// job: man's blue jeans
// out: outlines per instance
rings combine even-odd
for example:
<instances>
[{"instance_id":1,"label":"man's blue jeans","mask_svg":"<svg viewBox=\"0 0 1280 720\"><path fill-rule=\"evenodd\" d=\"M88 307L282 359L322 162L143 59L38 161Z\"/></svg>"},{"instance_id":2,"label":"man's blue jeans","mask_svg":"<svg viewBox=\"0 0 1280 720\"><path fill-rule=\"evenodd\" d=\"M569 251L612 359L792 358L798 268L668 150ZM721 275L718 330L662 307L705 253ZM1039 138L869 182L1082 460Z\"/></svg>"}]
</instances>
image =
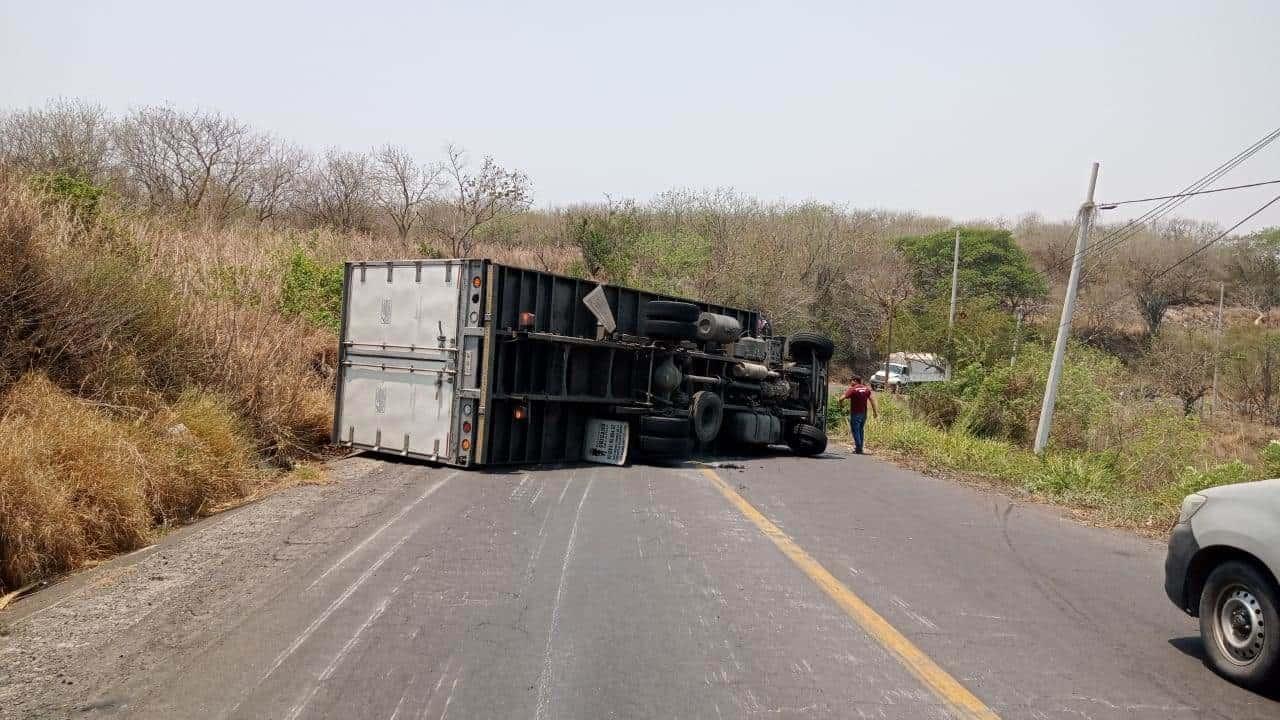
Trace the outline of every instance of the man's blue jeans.
<instances>
[{"instance_id":1,"label":"man's blue jeans","mask_svg":"<svg viewBox=\"0 0 1280 720\"><path fill-rule=\"evenodd\" d=\"M849 417L850 425L855 445L855 451L860 454L863 450L865 425L867 417L866 412L862 413L851 413Z\"/></svg>"}]
</instances>

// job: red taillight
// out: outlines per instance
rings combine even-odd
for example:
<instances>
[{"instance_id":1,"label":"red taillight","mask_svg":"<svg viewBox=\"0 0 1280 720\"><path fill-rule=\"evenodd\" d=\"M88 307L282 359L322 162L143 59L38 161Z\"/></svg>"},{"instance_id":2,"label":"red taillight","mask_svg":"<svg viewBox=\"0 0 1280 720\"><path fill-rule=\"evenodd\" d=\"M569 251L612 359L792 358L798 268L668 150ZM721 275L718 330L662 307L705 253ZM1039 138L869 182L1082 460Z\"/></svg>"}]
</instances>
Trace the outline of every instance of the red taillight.
<instances>
[{"instance_id":1,"label":"red taillight","mask_svg":"<svg viewBox=\"0 0 1280 720\"><path fill-rule=\"evenodd\" d=\"M462 429L464 433L470 433L472 430L472 425L469 421L462 423Z\"/></svg>"}]
</instances>

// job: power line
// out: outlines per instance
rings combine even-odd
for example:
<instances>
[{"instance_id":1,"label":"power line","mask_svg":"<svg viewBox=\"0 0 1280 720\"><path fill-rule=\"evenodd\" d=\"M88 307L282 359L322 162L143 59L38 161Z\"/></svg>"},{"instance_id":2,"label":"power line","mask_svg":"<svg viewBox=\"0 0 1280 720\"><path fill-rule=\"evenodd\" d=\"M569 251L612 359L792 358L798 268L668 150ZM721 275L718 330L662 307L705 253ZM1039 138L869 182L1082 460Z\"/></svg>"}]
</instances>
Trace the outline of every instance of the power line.
<instances>
[{"instance_id":1,"label":"power line","mask_svg":"<svg viewBox=\"0 0 1280 720\"><path fill-rule=\"evenodd\" d=\"M1276 128L1174 195L1165 196L1160 204L1108 234L1096 244L1090 245L1085 254L1093 254L1098 257L1135 235L1146 222L1157 220L1185 202L1187 198L1199 192L1232 170L1280 137L1280 128ZM1044 271L1046 276L1055 272L1071 264L1076 259L1074 254Z\"/></svg>"},{"instance_id":2,"label":"power line","mask_svg":"<svg viewBox=\"0 0 1280 720\"><path fill-rule=\"evenodd\" d=\"M1166 215L1185 202L1190 193L1198 192L1225 175L1256 154L1280 136L1280 127L1265 135L1260 139L1179 192L1105 237L1091 249L1097 259L1137 234L1143 224L1156 221Z\"/></svg>"},{"instance_id":3,"label":"power line","mask_svg":"<svg viewBox=\"0 0 1280 720\"><path fill-rule=\"evenodd\" d=\"M1233 231L1280 200L1280 195L1277 195L1242 219L1225 231L1206 243L1198 247L1149 279L1159 279L1178 266L1199 254L1224 238Z\"/></svg>"},{"instance_id":4,"label":"power line","mask_svg":"<svg viewBox=\"0 0 1280 720\"><path fill-rule=\"evenodd\" d=\"M1258 187L1280 183L1279 179L1240 185L1170 195L1120 201L1099 203L1099 209L1110 209L1119 205L1141 203L1178 198Z\"/></svg>"},{"instance_id":5,"label":"power line","mask_svg":"<svg viewBox=\"0 0 1280 720\"><path fill-rule=\"evenodd\" d=\"M1270 207L1280 201L1280 194L1276 196L1247 215L1227 229L1208 241L1204 243L1147 279L1151 281L1161 278L1171 272L1176 268L1201 253L1228 236L1238 228ZM1129 291L1112 297L1103 302L1106 307L1126 298L1137 295L1136 291ZM1067 323L1063 322L1059 327Z\"/></svg>"}]
</instances>

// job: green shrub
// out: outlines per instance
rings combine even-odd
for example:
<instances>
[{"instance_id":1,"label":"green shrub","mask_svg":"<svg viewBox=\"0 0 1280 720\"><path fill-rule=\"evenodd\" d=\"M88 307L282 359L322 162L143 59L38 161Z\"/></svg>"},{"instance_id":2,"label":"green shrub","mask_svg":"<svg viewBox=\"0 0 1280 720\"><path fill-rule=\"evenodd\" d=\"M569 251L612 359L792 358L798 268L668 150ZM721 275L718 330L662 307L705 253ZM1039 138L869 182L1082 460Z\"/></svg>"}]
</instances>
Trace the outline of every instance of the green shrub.
<instances>
[{"instance_id":1,"label":"green shrub","mask_svg":"<svg viewBox=\"0 0 1280 720\"><path fill-rule=\"evenodd\" d=\"M1028 490L1045 494L1060 499L1075 501L1095 506L1103 504L1116 491L1117 473L1110 456L1103 454L1050 455L1035 471L1030 474L1024 484Z\"/></svg>"},{"instance_id":2,"label":"green shrub","mask_svg":"<svg viewBox=\"0 0 1280 720\"><path fill-rule=\"evenodd\" d=\"M1174 503L1180 502L1186 495L1213 487L1250 481L1258 479L1256 469L1240 460L1234 460L1229 462L1211 467L1202 470L1189 466L1184 469L1177 482L1163 488L1160 494L1167 502Z\"/></svg>"},{"instance_id":3,"label":"green shrub","mask_svg":"<svg viewBox=\"0 0 1280 720\"><path fill-rule=\"evenodd\" d=\"M960 395L961 384L949 382L924 384L912 390L909 397L910 408L913 416L941 428L948 428L953 425L963 410Z\"/></svg>"},{"instance_id":4,"label":"green shrub","mask_svg":"<svg viewBox=\"0 0 1280 720\"><path fill-rule=\"evenodd\" d=\"M583 261L579 259L573 259L565 269L565 274L569 276L584 279L589 279L590 275Z\"/></svg>"},{"instance_id":5,"label":"green shrub","mask_svg":"<svg viewBox=\"0 0 1280 720\"><path fill-rule=\"evenodd\" d=\"M78 175L59 172L33 174L29 181L32 188L50 204L63 207L72 220L83 229L88 229L98 219L101 203L106 193L106 188L95 184L91 179Z\"/></svg>"},{"instance_id":6,"label":"green shrub","mask_svg":"<svg viewBox=\"0 0 1280 720\"><path fill-rule=\"evenodd\" d=\"M841 393L835 392L831 392L828 396L828 400L825 414L827 427L830 428L842 425L847 426L849 413L849 405L842 405L840 401Z\"/></svg>"},{"instance_id":7,"label":"green shrub","mask_svg":"<svg viewBox=\"0 0 1280 720\"><path fill-rule=\"evenodd\" d=\"M638 237L631 252L632 263L631 282L644 289L669 295L696 294L696 288L688 286L689 280L695 280L704 274L711 261L711 244L706 238L691 232L678 231L673 233L644 233Z\"/></svg>"},{"instance_id":8,"label":"green shrub","mask_svg":"<svg viewBox=\"0 0 1280 720\"><path fill-rule=\"evenodd\" d=\"M425 259L444 259L448 257L446 253L436 245L426 241L422 241L417 244L416 248L418 256Z\"/></svg>"},{"instance_id":9,"label":"green shrub","mask_svg":"<svg viewBox=\"0 0 1280 720\"><path fill-rule=\"evenodd\" d=\"M1204 432L1195 418L1185 418L1175 409L1166 405L1153 404L1123 408L1125 416L1109 424L1107 443L1114 444L1118 457L1118 469L1131 486L1145 490L1155 489L1175 481L1200 455L1205 441Z\"/></svg>"},{"instance_id":10,"label":"green shrub","mask_svg":"<svg viewBox=\"0 0 1280 720\"><path fill-rule=\"evenodd\" d=\"M1273 440L1265 447L1261 453L1264 473L1267 478L1280 478L1280 441Z\"/></svg>"},{"instance_id":11,"label":"green shrub","mask_svg":"<svg viewBox=\"0 0 1280 720\"><path fill-rule=\"evenodd\" d=\"M318 261L299 247L291 255L284 275L280 305L283 313L290 316L299 316L311 323L337 332L340 324L343 272L343 266L339 263L328 264Z\"/></svg>"},{"instance_id":12,"label":"green shrub","mask_svg":"<svg viewBox=\"0 0 1280 720\"><path fill-rule=\"evenodd\" d=\"M894 343L896 347L941 354L952 359L954 368L963 368L974 365L994 367L1008 365L1017 329L1016 318L994 298L980 297L961 299L952 336L954 342L948 347L948 331L949 297L920 297L909 300L894 314Z\"/></svg>"},{"instance_id":13,"label":"green shrub","mask_svg":"<svg viewBox=\"0 0 1280 720\"><path fill-rule=\"evenodd\" d=\"M627 282L632 262L632 250L642 231L642 223L637 209L630 203L624 203L616 207L610 207L603 211L593 211L578 215L570 215L566 221L567 235L571 243L579 249L587 276L604 278L616 283Z\"/></svg>"}]
</instances>

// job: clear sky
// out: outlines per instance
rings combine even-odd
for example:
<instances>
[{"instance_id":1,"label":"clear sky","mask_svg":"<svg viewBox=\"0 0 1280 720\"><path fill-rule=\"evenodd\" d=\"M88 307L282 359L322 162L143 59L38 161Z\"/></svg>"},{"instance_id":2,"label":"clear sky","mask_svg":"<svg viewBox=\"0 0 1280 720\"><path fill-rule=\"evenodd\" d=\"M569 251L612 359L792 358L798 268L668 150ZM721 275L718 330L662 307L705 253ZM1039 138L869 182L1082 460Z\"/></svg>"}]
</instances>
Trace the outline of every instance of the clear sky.
<instances>
[{"instance_id":1,"label":"clear sky","mask_svg":"<svg viewBox=\"0 0 1280 720\"><path fill-rule=\"evenodd\" d=\"M311 147L365 148L391 140L433 160L449 140L529 173L540 206L603 198L604 193L643 199L668 188L728 186L763 199L809 199L973 218L1041 213L1050 218L1069 217L1082 199L1090 161L1103 162L1099 198L1110 200L1176 191L1280 124L1280 0L1188 0L1069 2L697 2L576 0L439 2L222 0L217 2L0 0L0 107L28 106L58 95L96 100L117 111L158 102L220 110ZM1280 191L1268 188L1189 202L1183 214L1229 223ZM1279 141L1223 182L1280 178ZM1280 224L1280 204L1251 225Z\"/></svg>"}]
</instances>

